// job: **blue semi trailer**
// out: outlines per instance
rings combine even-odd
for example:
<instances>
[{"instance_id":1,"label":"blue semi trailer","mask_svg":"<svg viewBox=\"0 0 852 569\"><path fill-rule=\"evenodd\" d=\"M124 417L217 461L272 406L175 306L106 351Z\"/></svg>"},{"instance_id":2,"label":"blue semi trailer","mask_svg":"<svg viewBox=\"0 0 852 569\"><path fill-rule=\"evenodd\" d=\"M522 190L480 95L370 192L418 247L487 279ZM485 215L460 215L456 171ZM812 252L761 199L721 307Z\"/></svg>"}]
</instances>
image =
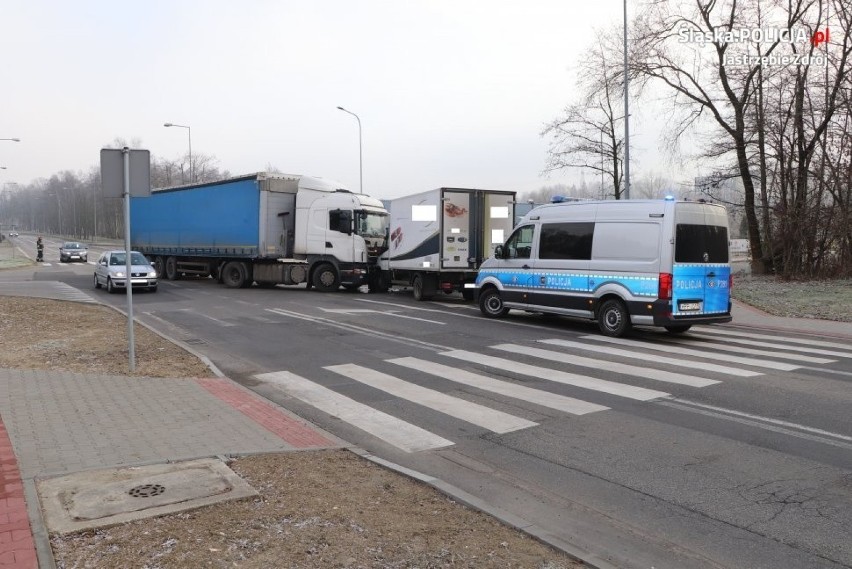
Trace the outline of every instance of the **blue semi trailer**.
<instances>
[{"instance_id":1,"label":"blue semi trailer","mask_svg":"<svg viewBox=\"0 0 852 569\"><path fill-rule=\"evenodd\" d=\"M369 284L374 288L380 276L377 260L388 246L388 213L379 200L366 195L353 193L334 182L305 176L264 173L257 173L213 182L152 190L151 197L131 198L131 247L149 258L159 274L171 281L186 275L211 276L231 288L249 287L254 283L261 287L304 284L323 292Z\"/></svg>"}]
</instances>

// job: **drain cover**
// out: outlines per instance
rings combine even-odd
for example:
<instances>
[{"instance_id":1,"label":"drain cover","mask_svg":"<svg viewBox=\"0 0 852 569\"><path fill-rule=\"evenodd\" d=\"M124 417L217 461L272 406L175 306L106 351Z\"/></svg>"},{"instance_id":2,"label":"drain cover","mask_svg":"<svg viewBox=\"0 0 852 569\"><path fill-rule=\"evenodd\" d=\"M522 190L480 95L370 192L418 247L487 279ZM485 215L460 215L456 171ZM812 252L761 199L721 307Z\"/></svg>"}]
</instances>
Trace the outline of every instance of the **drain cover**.
<instances>
[{"instance_id":1,"label":"drain cover","mask_svg":"<svg viewBox=\"0 0 852 569\"><path fill-rule=\"evenodd\" d=\"M144 484L146 485L137 486L128 491L130 496L140 498L147 498L161 494L166 490L164 486L157 484Z\"/></svg>"},{"instance_id":2,"label":"drain cover","mask_svg":"<svg viewBox=\"0 0 852 569\"><path fill-rule=\"evenodd\" d=\"M257 495L256 491L221 461L216 459L202 459L179 463L90 471L38 481L37 486L42 501L46 524L50 531L62 534L93 528L119 524L138 519L181 511L224 501Z\"/></svg>"}]
</instances>

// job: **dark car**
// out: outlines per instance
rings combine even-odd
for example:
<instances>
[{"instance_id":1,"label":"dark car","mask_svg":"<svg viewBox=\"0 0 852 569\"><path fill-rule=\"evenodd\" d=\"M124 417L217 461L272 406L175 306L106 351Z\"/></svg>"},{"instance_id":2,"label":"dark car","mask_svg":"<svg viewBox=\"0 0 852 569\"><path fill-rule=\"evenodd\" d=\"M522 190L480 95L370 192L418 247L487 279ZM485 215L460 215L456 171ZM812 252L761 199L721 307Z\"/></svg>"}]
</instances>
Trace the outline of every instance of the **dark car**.
<instances>
[{"instance_id":1,"label":"dark car","mask_svg":"<svg viewBox=\"0 0 852 569\"><path fill-rule=\"evenodd\" d=\"M60 262L80 261L87 262L88 251L86 246L77 242L65 242L59 250Z\"/></svg>"}]
</instances>

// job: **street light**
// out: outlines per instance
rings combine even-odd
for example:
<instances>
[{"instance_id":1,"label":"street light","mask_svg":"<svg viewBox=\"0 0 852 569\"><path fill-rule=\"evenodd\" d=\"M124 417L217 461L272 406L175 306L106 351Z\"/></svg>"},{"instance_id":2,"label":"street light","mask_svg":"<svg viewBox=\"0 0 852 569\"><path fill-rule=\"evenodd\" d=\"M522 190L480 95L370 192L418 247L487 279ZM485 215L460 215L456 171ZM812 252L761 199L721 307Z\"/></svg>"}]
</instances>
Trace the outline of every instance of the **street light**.
<instances>
[{"instance_id":1,"label":"street light","mask_svg":"<svg viewBox=\"0 0 852 569\"><path fill-rule=\"evenodd\" d=\"M174 127L185 128L188 130L189 150L189 159L190 179L190 183L194 183L193 166L192 160L191 139L191 129L189 126L171 123L166 122L168 123L164 123L164 127Z\"/></svg>"},{"instance_id":2,"label":"street light","mask_svg":"<svg viewBox=\"0 0 852 569\"><path fill-rule=\"evenodd\" d=\"M363 195L363 173L362 150L362 142L361 123L360 119L358 115L340 106L336 108L355 117L358 122L359 132L359 167L360 187L359 192Z\"/></svg>"}]
</instances>

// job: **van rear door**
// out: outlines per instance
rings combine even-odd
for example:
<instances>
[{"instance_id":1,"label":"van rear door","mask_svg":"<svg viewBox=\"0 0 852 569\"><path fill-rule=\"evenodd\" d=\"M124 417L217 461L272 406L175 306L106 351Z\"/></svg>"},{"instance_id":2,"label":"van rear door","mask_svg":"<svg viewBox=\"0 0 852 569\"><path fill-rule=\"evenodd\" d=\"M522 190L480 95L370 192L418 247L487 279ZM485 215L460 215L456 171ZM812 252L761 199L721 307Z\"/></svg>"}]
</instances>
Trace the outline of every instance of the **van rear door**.
<instances>
[{"instance_id":1,"label":"van rear door","mask_svg":"<svg viewBox=\"0 0 852 569\"><path fill-rule=\"evenodd\" d=\"M729 279L730 275L727 216L724 208L708 204L692 203L677 203L675 219L675 236L672 293L672 311L674 318L729 313L730 301Z\"/></svg>"}]
</instances>

